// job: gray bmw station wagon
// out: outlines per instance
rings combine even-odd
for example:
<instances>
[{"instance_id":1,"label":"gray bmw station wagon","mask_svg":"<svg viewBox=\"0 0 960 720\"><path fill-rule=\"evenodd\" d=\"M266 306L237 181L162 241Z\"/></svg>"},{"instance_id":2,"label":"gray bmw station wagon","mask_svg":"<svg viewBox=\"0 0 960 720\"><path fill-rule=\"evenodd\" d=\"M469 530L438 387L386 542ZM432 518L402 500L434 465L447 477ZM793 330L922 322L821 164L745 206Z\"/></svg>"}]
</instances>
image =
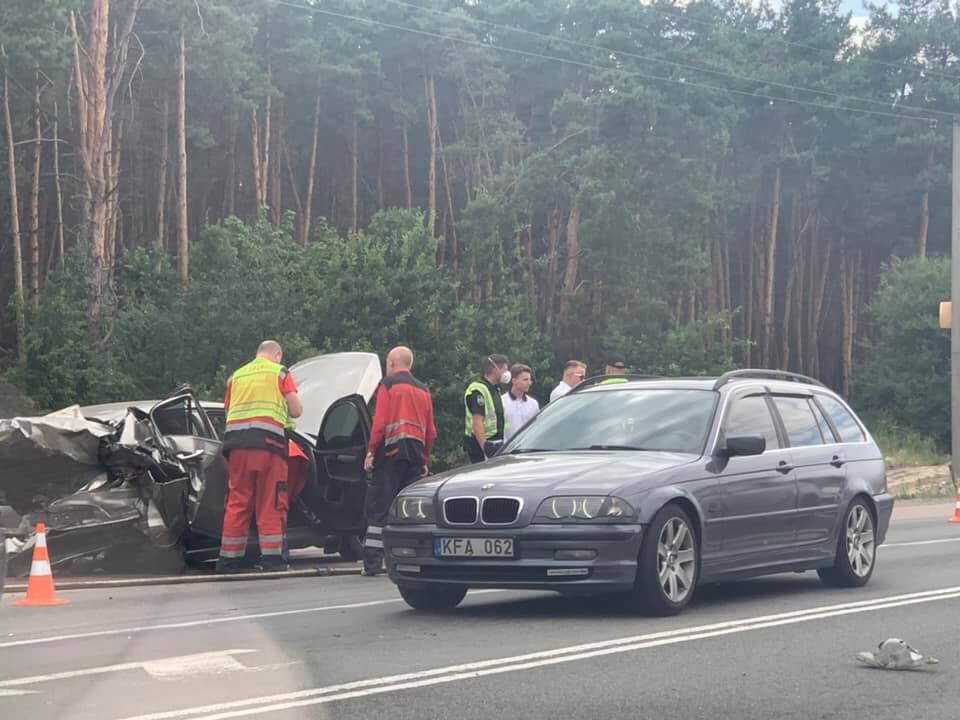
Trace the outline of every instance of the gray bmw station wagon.
<instances>
[{"instance_id":1,"label":"gray bmw station wagon","mask_svg":"<svg viewBox=\"0 0 960 720\"><path fill-rule=\"evenodd\" d=\"M454 608L471 588L537 589L580 594L621 593L629 606L657 614L676 614L690 602L699 583L790 571L816 570L825 584L856 587L870 580L895 502L887 491L885 465L879 447L847 404L815 379L779 371L737 370L716 379L632 378L612 383L603 377L588 380L568 395L546 407L491 460L424 479L406 488L396 499L383 535L388 573L409 605L422 609Z\"/></svg>"}]
</instances>

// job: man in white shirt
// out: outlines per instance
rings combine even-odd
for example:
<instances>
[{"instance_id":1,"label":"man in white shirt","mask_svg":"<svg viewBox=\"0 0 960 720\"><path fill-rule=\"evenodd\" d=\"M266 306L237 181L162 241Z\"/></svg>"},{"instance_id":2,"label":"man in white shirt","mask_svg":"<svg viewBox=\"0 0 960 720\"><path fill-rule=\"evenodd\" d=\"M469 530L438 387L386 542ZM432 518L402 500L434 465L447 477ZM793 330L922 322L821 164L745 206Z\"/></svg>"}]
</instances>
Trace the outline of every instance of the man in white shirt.
<instances>
[{"instance_id":1,"label":"man in white shirt","mask_svg":"<svg viewBox=\"0 0 960 720\"><path fill-rule=\"evenodd\" d=\"M569 360L564 367L563 378L561 382L550 394L550 401L552 402L564 396L585 379L587 370L586 364L580 361L574 360Z\"/></svg>"},{"instance_id":2,"label":"man in white shirt","mask_svg":"<svg viewBox=\"0 0 960 720\"><path fill-rule=\"evenodd\" d=\"M533 383L532 371L530 367L522 364L516 364L510 368L511 376L511 390L501 396L506 420L505 441L509 441L512 436L539 412L539 404L536 399L528 395Z\"/></svg>"}]
</instances>

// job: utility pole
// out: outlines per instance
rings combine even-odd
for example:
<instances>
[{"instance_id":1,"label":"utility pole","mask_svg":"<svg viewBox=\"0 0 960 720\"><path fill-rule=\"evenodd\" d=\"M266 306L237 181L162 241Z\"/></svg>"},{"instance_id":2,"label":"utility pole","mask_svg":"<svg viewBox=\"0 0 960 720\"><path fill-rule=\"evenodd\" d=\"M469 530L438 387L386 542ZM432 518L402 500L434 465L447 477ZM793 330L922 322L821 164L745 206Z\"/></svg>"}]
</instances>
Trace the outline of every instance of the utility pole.
<instances>
[{"instance_id":1,"label":"utility pole","mask_svg":"<svg viewBox=\"0 0 960 720\"><path fill-rule=\"evenodd\" d=\"M960 118L955 116L953 124L952 143L952 172L951 181L952 203L951 252L951 436L952 462L951 471L955 485L960 471Z\"/></svg>"}]
</instances>

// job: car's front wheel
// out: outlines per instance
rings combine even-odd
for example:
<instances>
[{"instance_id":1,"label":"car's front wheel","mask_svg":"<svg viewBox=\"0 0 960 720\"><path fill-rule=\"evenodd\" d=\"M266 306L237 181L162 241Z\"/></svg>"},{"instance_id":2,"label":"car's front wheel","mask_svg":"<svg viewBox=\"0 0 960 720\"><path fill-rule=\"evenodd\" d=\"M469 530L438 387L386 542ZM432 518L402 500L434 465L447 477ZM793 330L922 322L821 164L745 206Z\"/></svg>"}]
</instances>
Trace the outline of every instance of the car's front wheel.
<instances>
[{"instance_id":1,"label":"car's front wheel","mask_svg":"<svg viewBox=\"0 0 960 720\"><path fill-rule=\"evenodd\" d=\"M876 558L876 536L873 512L864 498L857 498L847 509L838 540L834 566L817 570L821 579L825 584L835 587L857 587L865 585L873 574Z\"/></svg>"},{"instance_id":2,"label":"car's front wheel","mask_svg":"<svg viewBox=\"0 0 960 720\"><path fill-rule=\"evenodd\" d=\"M658 615L673 615L684 609L692 599L699 574L699 560L698 545L693 523L686 511L678 505L672 503L667 505L656 514L647 530L639 555L637 575L629 601L632 608Z\"/></svg>"},{"instance_id":3,"label":"car's front wheel","mask_svg":"<svg viewBox=\"0 0 960 720\"><path fill-rule=\"evenodd\" d=\"M455 608L466 596L468 588L463 586L438 585L434 586L418 584L402 583L397 585L399 592L408 605L419 610L449 610Z\"/></svg>"}]
</instances>

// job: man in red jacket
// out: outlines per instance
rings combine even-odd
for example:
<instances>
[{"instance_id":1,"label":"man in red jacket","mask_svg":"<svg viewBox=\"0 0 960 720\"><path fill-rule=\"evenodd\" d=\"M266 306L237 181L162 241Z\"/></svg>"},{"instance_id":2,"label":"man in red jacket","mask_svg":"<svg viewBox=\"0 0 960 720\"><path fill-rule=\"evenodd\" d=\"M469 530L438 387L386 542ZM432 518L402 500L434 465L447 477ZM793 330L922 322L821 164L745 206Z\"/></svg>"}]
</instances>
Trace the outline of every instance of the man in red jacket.
<instances>
[{"instance_id":1,"label":"man in red jacket","mask_svg":"<svg viewBox=\"0 0 960 720\"><path fill-rule=\"evenodd\" d=\"M372 475L367 484L366 504L367 528L364 543L364 575L372 576L383 572L383 553L382 532L391 504L400 490L427 474L429 458L436 439L433 404L429 389L411 375L413 355L410 349L400 346L391 350L386 359L387 376L383 379L377 392L375 415L364 470Z\"/></svg>"}]
</instances>

